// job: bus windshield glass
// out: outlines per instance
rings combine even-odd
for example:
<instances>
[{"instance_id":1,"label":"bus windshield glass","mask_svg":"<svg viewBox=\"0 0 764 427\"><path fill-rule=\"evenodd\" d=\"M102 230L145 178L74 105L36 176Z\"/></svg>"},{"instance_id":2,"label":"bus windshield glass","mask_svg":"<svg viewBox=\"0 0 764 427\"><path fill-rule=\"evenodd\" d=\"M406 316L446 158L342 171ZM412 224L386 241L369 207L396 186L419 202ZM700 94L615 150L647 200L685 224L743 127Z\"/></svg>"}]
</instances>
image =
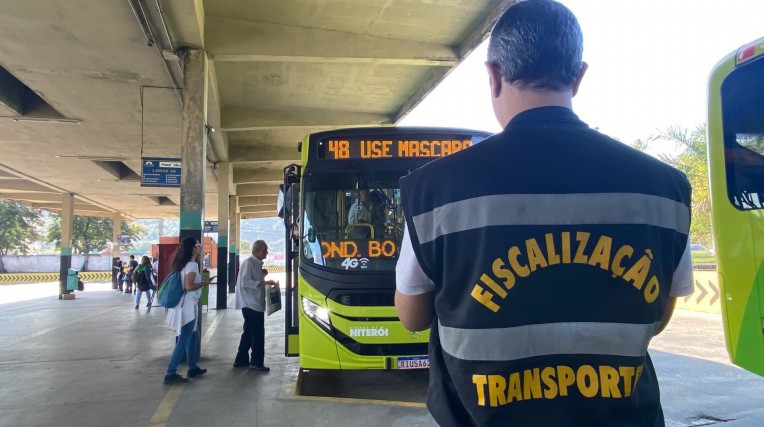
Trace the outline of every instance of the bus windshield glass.
<instances>
[{"instance_id":1,"label":"bus windshield glass","mask_svg":"<svg viewBox=\"0 0 764 427\"><path fill-rule=\"evenodd\" d=\"M305 174L303 182L304 187L302 237L303 259L307 262L338 270L365 271L394 270L403 236L404 220L400 205L399 179L409 171L380 172L376 170L373 174L360 170L356 172L338 172Z\"/></svg>"},{"instance_id":2,"label":"bus windshield glass","mask_svg":"<svg viewBox=\"0 0 764 427\"><path fill-rule=\"evenodd\" d=\"M764 56L731 72L723 84L721 94L723 123L728 196L733 205L740 210L764 209L764 78Z\"/></svg>"}]
</instances>

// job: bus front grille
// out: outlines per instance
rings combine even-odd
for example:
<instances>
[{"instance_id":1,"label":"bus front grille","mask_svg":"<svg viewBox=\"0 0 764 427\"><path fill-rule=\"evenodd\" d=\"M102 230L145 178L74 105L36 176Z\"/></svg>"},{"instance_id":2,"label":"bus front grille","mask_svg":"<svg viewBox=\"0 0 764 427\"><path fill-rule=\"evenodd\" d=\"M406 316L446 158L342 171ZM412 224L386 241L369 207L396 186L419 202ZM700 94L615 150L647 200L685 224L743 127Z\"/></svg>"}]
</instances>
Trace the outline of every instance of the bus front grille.
<instances>
[{"instance_id":1,"label":"bus front grille","mask_svg":"<svg viewBox=\"0 0 764 427\"><path fill-rule=\"evenodd\" d=\"M341 294L336 297L335 301L346 306L363 306L367 307L372 306L394 306L394 293L353 293L351 294Z\"/></svg>"},{"instance_id":2,"label":"bus front grille","mask_svg":"<svg viewBox=\"0 0 764 427\"><path fill-rule=\"evenodd\" d=\"M424 355L428 354L428 343L385 344L373 344L359 343L336 329L334 331L337 341L353 353L365 356L411 356Z\"/></svg>"}]
</instances>

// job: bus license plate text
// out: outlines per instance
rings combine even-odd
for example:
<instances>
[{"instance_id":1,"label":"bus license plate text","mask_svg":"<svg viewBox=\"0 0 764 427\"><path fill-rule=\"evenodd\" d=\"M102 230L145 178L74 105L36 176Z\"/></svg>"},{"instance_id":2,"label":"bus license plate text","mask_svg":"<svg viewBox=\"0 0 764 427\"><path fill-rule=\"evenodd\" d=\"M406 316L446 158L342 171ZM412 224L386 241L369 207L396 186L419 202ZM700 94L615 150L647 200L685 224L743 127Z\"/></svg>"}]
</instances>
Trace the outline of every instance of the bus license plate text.
<instances>
[{"instance_id":1,"label":"bus license plate text","mask_svg":"<svg viewBox=\"0 0 764 427\"><path fill-rule=\"evenodd\" d=\"M429 368L429 357L418 357L406 358L402 357L397 359L398 369L425 369Z\"/></svg>"}]
</instances>

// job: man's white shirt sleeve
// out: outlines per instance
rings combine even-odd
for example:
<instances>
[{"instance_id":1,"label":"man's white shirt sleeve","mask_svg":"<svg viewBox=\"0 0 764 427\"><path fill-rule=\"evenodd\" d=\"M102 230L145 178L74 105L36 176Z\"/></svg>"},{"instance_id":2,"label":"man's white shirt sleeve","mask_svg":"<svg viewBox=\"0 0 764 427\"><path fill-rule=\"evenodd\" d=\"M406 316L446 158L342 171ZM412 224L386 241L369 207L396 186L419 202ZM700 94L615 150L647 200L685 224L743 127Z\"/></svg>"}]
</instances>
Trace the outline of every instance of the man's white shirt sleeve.
<instances>
[{"instance_id":1,"label":"man's white shirt sleeve","mask_svg":"<svg viewBox=\"0 0 764 427\"><path fill-rule=\"evenodd\" d=\"M435 291L434 283L429 279L422 269L414 252L410 238L407 226L404 229L404 234L398 261L396 267L396 288L399 293L407 295L417 295Z\"/></svg>"},{"instance_id":2,"label":"man's white shirt sleeve","mask_svg":"<svg viewBox=\"0 0 764 427\"><path fill-rule=\"evenodd\" d=\"M690 248L690 239L688 238L684 253L674 273L669 296L672 297L680 297L690 295L693 293L694 289L692 263Z\"/></svg>"},{"instance_id":3,"label":"man's white shirt sleeve","mask_svg":"<svg viewBox=\"0 0 764 427\"><path fill-rule=\"evenodd\" d=\"M246 288L250 289L254 289L260 284L259 275L256 274L256 272L252 271L253 263L248 260L244 262L241 268L242 270L240 275L241 277L241 281L240 285Z\"/></svg>"}]
</instances>

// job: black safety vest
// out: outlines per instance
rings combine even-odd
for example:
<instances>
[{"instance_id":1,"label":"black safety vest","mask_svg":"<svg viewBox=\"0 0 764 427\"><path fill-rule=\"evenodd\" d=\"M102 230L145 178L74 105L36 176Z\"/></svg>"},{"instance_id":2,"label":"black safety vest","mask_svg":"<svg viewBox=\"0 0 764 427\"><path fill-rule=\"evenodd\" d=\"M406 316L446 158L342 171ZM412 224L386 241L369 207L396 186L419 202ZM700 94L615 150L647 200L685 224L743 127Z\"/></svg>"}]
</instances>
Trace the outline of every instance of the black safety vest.
<instances>
[{"instance_id":1,"label":"black safety vest","mask_svg":"<svg viewBox=\"0 0 764 427\"><path fill-rule=\"evenodd\" d=\"M687 244L690 221L690 186L685 176L678 170L589 128L565 107L542 107L517 114L504 131L468 149L433 162L401 179L402 200L414 252L425 274L435 283L435 319L431 327L429 409L438 423L448 426L653 426L664 425L657 378L646 349L665 311L673 276Z\"/></svg>"}]
</instances>

